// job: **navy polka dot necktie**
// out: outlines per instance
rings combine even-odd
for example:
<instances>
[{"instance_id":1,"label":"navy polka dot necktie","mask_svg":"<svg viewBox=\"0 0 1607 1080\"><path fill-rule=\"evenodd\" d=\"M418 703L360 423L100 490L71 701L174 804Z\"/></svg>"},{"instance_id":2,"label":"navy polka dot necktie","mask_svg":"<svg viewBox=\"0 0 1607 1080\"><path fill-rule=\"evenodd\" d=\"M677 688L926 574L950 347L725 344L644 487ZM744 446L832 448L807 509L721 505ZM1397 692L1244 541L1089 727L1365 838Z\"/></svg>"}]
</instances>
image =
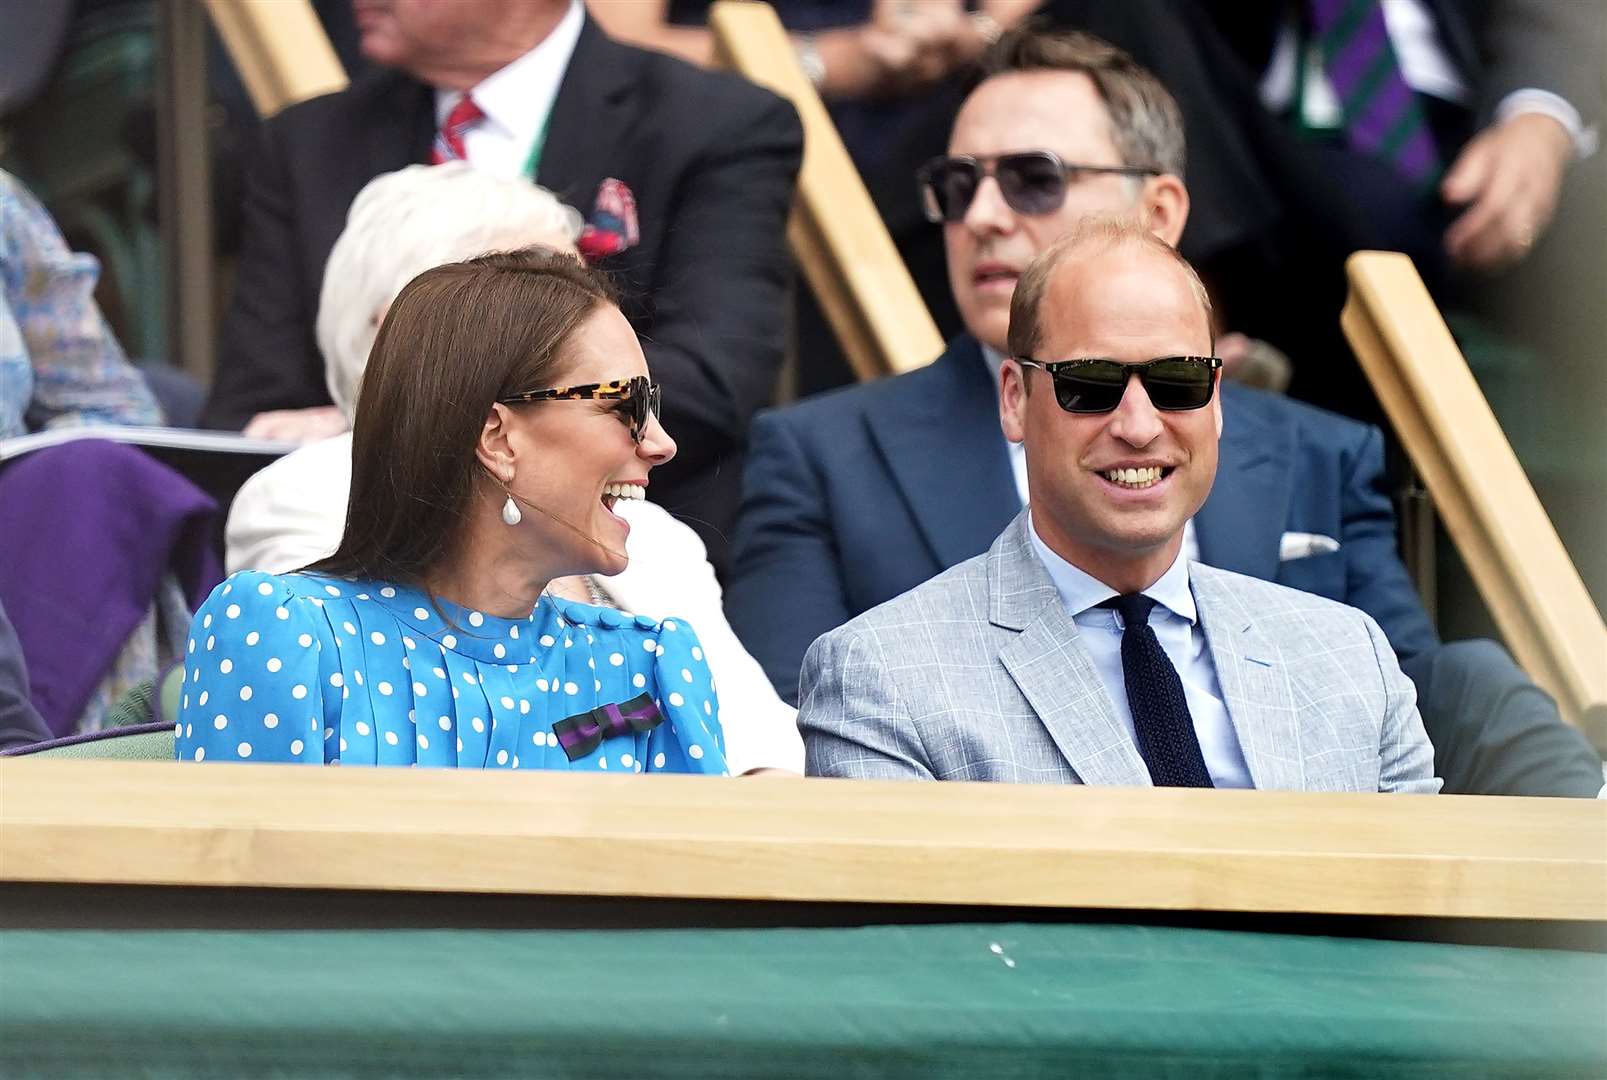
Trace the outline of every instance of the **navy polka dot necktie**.
<instances>
[{"instance_id":1,"label":"navy polka dot necktie","mask_svg":"<svg viewBox=\"0 0 1607 1080\"><path fill-rule=\"evenodd\" d=\"M1156 601L1142 594L1128 594L1109 599L1098 606L1119 611L1124 624L1121 651L1124 680L1138 748L1155 786L1214 787L1205 764L1179 676L1148 621Z\"/></svg>"}]
</instances>

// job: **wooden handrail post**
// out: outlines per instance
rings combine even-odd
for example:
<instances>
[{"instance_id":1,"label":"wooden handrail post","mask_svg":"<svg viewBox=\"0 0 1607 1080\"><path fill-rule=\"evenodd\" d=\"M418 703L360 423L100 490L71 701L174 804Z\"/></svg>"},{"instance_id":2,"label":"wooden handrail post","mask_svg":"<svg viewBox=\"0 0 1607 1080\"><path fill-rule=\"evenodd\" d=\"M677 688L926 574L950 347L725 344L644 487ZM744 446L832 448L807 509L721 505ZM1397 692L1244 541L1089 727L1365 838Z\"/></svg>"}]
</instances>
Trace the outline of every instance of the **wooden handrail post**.
<instances>
[{"instance_id":1,"label":"wooden handrail post","mask_svg":"<svg viewBox=\"0 0 1607 1080\"><path fill-rule=\"evenodd\" d=\"M1340 322L1388 417L1403 442L1511 651L1538 684L1555 697L1564 717L1583 729L1598 746L1607 746L1607 628L1414 266L1405 254L1360 251L1346 262L1351 289Z\"/></svg>"},{"instance_id":2,"label":"wooden handrail post","mask_svg":"<svg viewBox=\"0 0 1607 1080\"><path fill-rule=\"evenodd\" d=\"M206 40L204 15L188 0L162 0L157 9L162 60L159 76L157 121L158 165L158 214L164 270L164 299L168 355L181 368L202 380L210 378L215 360L214 292L215 278L211 213L211 171L206 119Z\"/></svg>"},{"instance_id":3,"label":"wooden handrail post","mask_svg":"<svg viewBox=\"0 0 1607 1080\"><path fill-rule=\"evenodd\" d=\"M268 118L290 104L346 88L348 78L308 0L203 0L208 13L234 64L260 117Z\"/></svg>"},{"instance_id":4,"label":"wooden handrail post","mask_svg":"<svg viewBox=\"0 0 1607 1080\"><path fill-rule=\"evenodd\" d=\"M722 63L751 80L787 98L799 112L805 131L805 153L788 234L791 248L859 379L921 368L943 352L943 342L820 98L803 73L782 24L769 4L739 0L716 0L708 17Z\"/></svg>"}]
</instances>

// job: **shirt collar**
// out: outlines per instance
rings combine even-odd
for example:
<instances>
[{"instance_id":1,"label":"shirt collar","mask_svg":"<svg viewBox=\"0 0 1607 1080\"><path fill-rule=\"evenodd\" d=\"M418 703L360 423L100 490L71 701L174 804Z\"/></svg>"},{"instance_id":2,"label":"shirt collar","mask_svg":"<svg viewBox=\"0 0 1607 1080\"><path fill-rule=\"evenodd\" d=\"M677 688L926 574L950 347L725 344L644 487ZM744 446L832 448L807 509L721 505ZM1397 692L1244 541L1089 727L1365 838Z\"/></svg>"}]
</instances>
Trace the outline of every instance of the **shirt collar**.
<instances>
[{"instance_id":1,"label":"shirt collar","mask_svg":"<svg viewBox=\"0 0 1607 1080\"><path fill-rule=\"evenodd\" d=\"M1115 590L1064 559L1050 548L1041 538L1029 514L1029 539L1039 559L1055 586L1068 615L1074 617L1117 595ZM1189 584L1188 561L1181 547L1175 561L1156 582L1141 592L1191 624L1197 622L1197 611Z\"/></svg>"},{"instance_id":2,"label":"shirt collar","mask_svg":"<svg viewBox=\"0 0 1607 1080\"><path fill-rule=\"evenodd\" d=\"M534 48L487 77L469 91L489 121L520 145L531 146L547 119L584 25L584 7L580 0L571 0L570 7L553 31ZM437 90L436 95L436 123L440 126L463 95L459 92Z\"/></svg>"}]
</instances>

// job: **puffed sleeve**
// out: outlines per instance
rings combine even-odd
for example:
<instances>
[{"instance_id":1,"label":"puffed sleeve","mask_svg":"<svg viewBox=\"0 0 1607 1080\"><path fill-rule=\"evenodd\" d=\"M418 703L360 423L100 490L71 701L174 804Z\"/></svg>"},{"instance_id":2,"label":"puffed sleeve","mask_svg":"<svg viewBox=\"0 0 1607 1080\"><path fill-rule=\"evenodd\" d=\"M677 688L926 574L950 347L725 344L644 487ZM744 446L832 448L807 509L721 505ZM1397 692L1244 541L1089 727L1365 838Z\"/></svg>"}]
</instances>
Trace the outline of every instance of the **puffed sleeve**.
<instances>
[{"instance_id":1,"label":"puffed sleeve","mask_svg":"<svg viewBox=\"0 0 1607 1080\"><path fill-rule=\"evenodd\" d=\"M312 601L293 594L281 577L248 570L231 576L215 589L195 615L186 645L185 676L176 731L176 754L179 760L324 763L325 702L319 665L326 650L334 657L327 621Z\"/></svg>"},{"instance_id":2,"label":"puffed sleeve","mask_svg":"<svg viewBox=\"0 0 1607 1080\"><path fill-rule=\"evenodd\" d=\"M718 695L699 640L690 625L678 619L664 619L657 626L654 668L658 703L666 720L650 734L646 770L728 775Z\"/></svg>"}]
</instances>

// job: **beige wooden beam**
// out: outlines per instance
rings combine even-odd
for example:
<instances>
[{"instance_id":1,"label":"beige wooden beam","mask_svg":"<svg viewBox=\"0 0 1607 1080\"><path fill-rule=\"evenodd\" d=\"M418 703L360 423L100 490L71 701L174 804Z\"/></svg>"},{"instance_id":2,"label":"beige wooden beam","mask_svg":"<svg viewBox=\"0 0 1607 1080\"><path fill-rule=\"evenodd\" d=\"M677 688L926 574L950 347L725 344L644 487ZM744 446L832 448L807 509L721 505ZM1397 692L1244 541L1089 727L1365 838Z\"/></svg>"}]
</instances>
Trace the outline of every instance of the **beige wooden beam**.
<instances>
[{"instance_id":1,"label":"beige wooden beam","mask_svg":"<svg viewBox=\"0 0 1607 1080\"><path fill-rule=\"evenodd\" d=\"M260 116L266 118L292 104L347 87L348 78L308 0L204 0L205 6Z\"/></svg>"},{"instance_id":2,"label":"beige wooden beam","mask_svg":"<svg viewBox=\"0 0 1607 1080\"><path fill-rule=\"evenodd\" d=\"M212 190L209 146L207 138L206 19L191 0L162 0L157 6L161 63L158 70L157 99L158 182L156 189L164 271L164 301L168 356L182 368L203 381L210 381L216 353L214 249L211 212Z\"/></svg>"},{"instance_id":3,"label":"beige wooden beam","mask_svg":"<svg viewBox=\"0 0 1607 1080\"><path fill-rule=\"evenodd\" d=\"M944 344L818 94L803 73L783 26L769 4L736 0L716 0L708 17L721 63L788 99L798 111L805 130L805 153L787 236L792 250L857 375L863 380L922 367L942 353Z\"/></svg>"},{"instance_id":4,"label":"beige wooden beam","mask_svg":"<svg viewBox=\"0 0 1607 1080\"><path fill-rule=\"evenodd\" d=\"M736 780L674 776L633 776L14 759L0 762L0 881L473 892L541 895L980 905L1568 920L1607 920L1607 802L1580 800L876 782L767 777Z\"/></svg>"},{"instance_id":5,"label":"beige wooden beam","mask_svg":"<svg viewBox=\"0 0 1607 1080\"><path fill-rule=\"evenodd\" d=\"M1380 401L1419 473L1511 651L1536 682L1556 698L1563 715L1586 731L1598 746L1607 746L1607 628L1438 311L1409 258L1397 253L1361 252L1347 260L1350 290L1341 323Z\"/></svg>"}]
</instances>

